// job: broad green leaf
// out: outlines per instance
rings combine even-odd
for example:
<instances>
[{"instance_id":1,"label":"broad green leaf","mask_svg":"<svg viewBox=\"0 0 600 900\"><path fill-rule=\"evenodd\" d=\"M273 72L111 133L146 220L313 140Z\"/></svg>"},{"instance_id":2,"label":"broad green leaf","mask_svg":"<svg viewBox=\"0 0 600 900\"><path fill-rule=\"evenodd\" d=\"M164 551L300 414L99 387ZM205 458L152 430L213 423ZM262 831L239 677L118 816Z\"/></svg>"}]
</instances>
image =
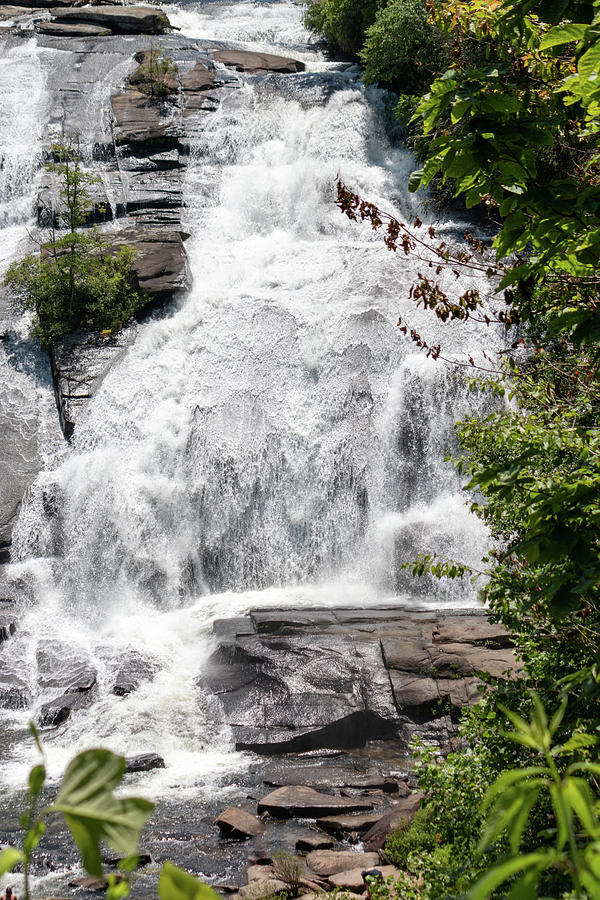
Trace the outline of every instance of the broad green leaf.
<instances>
[{"instance_id":1,"label":"broad green leaf","mask_svg":"<svg viewBox=\"0 0 600 900\"><path fill-rule=\"evenodd\" d=\"M598 819L594 809L594 797L589 786L585 780L578 778L568 777L564 779L562 786L563 795L566 801L577 816L589 836L596 837L600 836L599 831Z\"/></svg>"},{"instance_id":2,"label":"broad green leaf","mask_svg":"<svg viewBox=\"0 0 600 900\"><path fill-rule=\"evenodd\" d=\"M208 886L187 872L168 862L164 862L158 884L158 893L161 900L220 900L219 895Z\"/></svg>"},{"instance_id":3,"label":"broad green leaf","mask_svg":"<svg viewBox=\"0 0 600 900\"><path fill-rule=\"evenodd\" d=\"M423 175L424 174L423 169L419 169L412 172L409 178L408 187L409 192L415 192L419 189Z\"/></svg>"},{"instance_id":4,"label":"broad green leaf","mask_svg":"<svg viewBox=\"0 0 600 900\"><path fill-rule=\"evenodd\" d=\"M16 865L24 861L24 854L19 850L15 848L9 847L0 854L0 877L5 874L12 871Z\"/></svg>"},{"instance_id":5,"label":"broad green leaf","mask_svg":"<svg viewBox=\"0 0 600 900\"><path fill-rule=\"evenodd\" d=\"M46 776L46 771L44 765L36 765L31 771L29 777L29 790L33 797L37 797L42 789Z\"/></svg>"},{"instance_id":6,"label":"broad green leaf","mask_svg":"<svg viewBox=\"0 0 600 900\"><path fill-rule=\"evenodd\" d=\"M484 810L489 806L497 794L502 792L511 786L521 781L525 781L534 776L550 775L550 771L546 767L538 766L534 766L521 769L513 769L504 771L491 786L488 791L482 806Z\"/></svg>"},{"instance_id":7,"label":"broad green leaf","mask_svg":"<svg viewBox=\"0 0 600 900\"><path fill-rule=\"evenodd\" d=\"M126 856L133 855L137 850L141 831L155 805L142 798L120 798L113 795L113 790L120 782L125 771L125 760L105 749L94 749L79 754L69 765L62 781L59 793L51 810L62 813L82 856L83 863L89 874L102 875L101 841L105 841L116 851Z\"/></svg>"},{"instance_id":8,"label":"broad green leaf","mask_svg":"<svg viewBox=\"0 0 600 900\"><path fill-rule=\"evenodd\" d=\"M597 736L595 736L583 733L574 733L566 743L560 746L553 751L553 755L560 756L578 750L591 747L597 745L600 740Z\"/></svg>"},{"instance_id":9,"label":"broad green leaf","mask_svg":"<svg viewBox=\"0 0 600 900\"><path fill-rule=\"evenodd\" d=\"M583 38L589 27L588 25L576 23L564 23L553 28L545 35L541 38L540 45L542 50L561 45L566 43L578 41Z\"/></svg>"},{"instance_id":10,"label":"broad green leaf","mask_svg":"<svg viewBox=\"0 0 600 900\"><path fill-rule=\"evenodd\" d=\"M561 855L552 850L535 852L518 857L506 859L484 874L466 895L466 900L487 900L496 888L515 874L534 868L538 871L542 871L561 859Z\"/></svg>"},{"instance_id":11,"label":"broad green leaf","mask_svg":"<svg viewBox=\"0 0 600 900\"><path fill-rule=\"evenodd\" d=\"M537 801L540 790L540 785L519 784L508 788L498 796L485 825L479 845L480 850L484 850L492 844L503 832L507 831L512 852L517 854L523 831L526 825L530 811Z\"/></svg>"}]
</instances>

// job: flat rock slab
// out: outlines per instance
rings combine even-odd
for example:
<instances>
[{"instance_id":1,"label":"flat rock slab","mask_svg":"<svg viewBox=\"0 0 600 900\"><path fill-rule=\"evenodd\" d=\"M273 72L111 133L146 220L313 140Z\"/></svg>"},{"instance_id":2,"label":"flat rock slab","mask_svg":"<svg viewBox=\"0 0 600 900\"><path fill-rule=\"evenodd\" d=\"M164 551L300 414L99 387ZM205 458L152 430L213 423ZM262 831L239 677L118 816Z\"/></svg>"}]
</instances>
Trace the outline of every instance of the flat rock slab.
<instances>
[{"instance_id":1,"label":"flat rock slab","mask_svg":"<svg viewBox=\"0 0 600 900\"><path fill-rule=\"evenodd\" d=\"M262 900L262 898L271 897L284 891L288 888L287 884L275 878L264 878L254 880L247 885L240 888L239 893L239 897L243 900Z\"/></svg>"},{"instance_id":2,"label":"flat rock slab","mask_svg":"<svg viewBox=\"0 0 600 900\"><path fill-rule=\"evenodd\" d=\"M324 835L311 833L297 839L295 847L298 852L309 852L317 850L328 850L332 849L336 846L337 842L331 838Z\"/></svg>"},{"instance_id":3,"label":"flat rock slab","mask_svg":"<svg viewBox=\"0 0 600 900\"><path fill-rule=\"evenodd\" d=\"M168 140L177 144L177 139L181 133L181 128L178 123L178 107L166 99L150 97L143 92L131 89L118 94L110 98L115 125L114 134L116 143L147 144L163 143Z\"/></svg>"},{"instance_id":4,"label":"flat rock slab","mask_svg":"<svg viewBox=\"0 0 600 900\"><path fill-rule=\"evenodd\" d=\"M70 24L74 22L81 23L91 23L102 26L115 34L163 34L170 26L168 18L162 10L148 7L124 6L96 6L92 7L77 7L69 9L53 10L53 21Z\"/></svg>"},{"instance_id":5,"label":"flat rock slab","mask_svg":"<svg viewBox=\"0 0 600 900\"><path fill-rule=\"evenodd\" d=\"M288 785L304 785L315 789L348 788L359 790L381 790L387 793L397 793L401 788L397 779L375 770L354 773L344 768L317 766L305 766L295 769L283 768L279 770L271 770L266 772L262 781L269 786L278 787Z\"/></svg>"},{"instance_id":6,"label":"flat rock slab","mask_svg":"<svg viewBox=\"0 0 600 900\"><path fill-rule=\"evenodd\" d=\"M220 814L215 821L222 834L235 839L246 839L264 833L266 829L265 824L255 816L245 810L235 807L229 807Z\"/></svg>"},{"instance_id":7,"label":"flat rock slab","mask_svg":"<svg viewBox=\"0 0 600 900\"><path fill-rule=\"evenodd\" d=\"M76 37L80 38L91 37L101 37L112 33L109 29L104 26L84 23L61 23L54 21L45 21L36 23L35 29L38 33L52 36L63 37Z\"/></svg>"},{"instance_id":8,"label":"flat rock slab","mask_svg":"<svg viewBox=\"0 0 600 900\"><path fill-rule=\"evenodd\" d=\"M317 818L343 812L355 812L371 810L374 804L366 800L346 798L327 795L303 786L287 786L275 790L262 799L258 805L258 813L268 812L272 817L284 819L295 817L300 818Z\"/></svg>"},{"instance_id":9,"label":"flat rock slab","mask_svg":"<svg viewBox=\"0 0 600 900\"><path fill-rule=\"evenodd\" d=\"M309 853L306 859L308 867L318 875L328 877L337 873L357 869L361 870L375 867L379 862L379 855L375 852L363 852L318 850Z\"/></svg>"},{"instance_id":10,"label":"flat rock slab","mask_svg":"<svg viewBox=\"0 0 600 900\"><path fill-rule=\"evenodd\" d=\"M297 73L305 70L305 64L294 59L271 54L242 50L216 50L213 55L214 60L241 71L253 74L269 72L288 73Z\"/></svg>"},{"instance_id":11,"label":"flat rock slab","mask_svg":"<svg viewBox=\"0 0 600 900\"><path fill-rule=\"evenodd\" d=\"M345 834L356 832L363 832L367 831L381 819L381 813L376 812L358 815L349 815L331 816L319 818L316 824L322 829L328 833L341 837Z\"/></svg>"}]
</instances>

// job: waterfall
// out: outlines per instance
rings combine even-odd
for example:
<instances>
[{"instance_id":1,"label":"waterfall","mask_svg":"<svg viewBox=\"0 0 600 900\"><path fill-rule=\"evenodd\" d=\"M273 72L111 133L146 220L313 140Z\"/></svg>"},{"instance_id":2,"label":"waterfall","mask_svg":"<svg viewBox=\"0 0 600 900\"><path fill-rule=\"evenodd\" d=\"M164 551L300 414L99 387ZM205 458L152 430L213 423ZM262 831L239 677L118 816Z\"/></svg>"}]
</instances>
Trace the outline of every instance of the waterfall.
<instances>
[{"instance_id":1,"label":"waterfall","mask_svg":"<svg viewBox=\"0 0 600 900\"><path fill-rule=\"evenodd\" d=\"M48 465L32 487L15 529L13 577L30 593L31 610L12 652L30 687L31 708L4 715L10 727L20 727L52 693L40 683L40 652L56 641L97 675L97 702L57 734L47 750L55 774L76 749L98 741L120 752L166 750L174 767L148 777L155 793L187 787L223 761L227 740L213 702L194 685L208 649L210 622L260 604L325 604L423 600L424 589L411 584L400 564L417 553L437 548L466 563L477 563L489 543L485 529L463 504L457 474L443 456L455 449L454 423L476 405L459 370L425 359L395 325L400 314L433 343L441 339L446 355L466 359L492 338L470 324L442 328L430 314L414 308L408 293L420 265L409 256L391 254L367 226L349 223L334 205L336 175L404 221L421 207L405 188L414 160L390 139L389 95L361 84L356 67L325 62L309 45L300 3L266 3L264 18L253 4L189 4L168 13L187 35L236 41L252 48L299 54L308 64L305 74L240 79L194 140L185 186L193 288L173 309L142 324L135 343L107 376L78 423L70 452ZM153 681L123 700L110 693L119 661L136 651L158 672ZM436 603L471 604L476 599L471 586L426 584L427 598ZM26 749L16 747L2 777L19 784L29 759ZM441 281L455 293L465 285L442 273Z\"/></svg>"}]
</instances>

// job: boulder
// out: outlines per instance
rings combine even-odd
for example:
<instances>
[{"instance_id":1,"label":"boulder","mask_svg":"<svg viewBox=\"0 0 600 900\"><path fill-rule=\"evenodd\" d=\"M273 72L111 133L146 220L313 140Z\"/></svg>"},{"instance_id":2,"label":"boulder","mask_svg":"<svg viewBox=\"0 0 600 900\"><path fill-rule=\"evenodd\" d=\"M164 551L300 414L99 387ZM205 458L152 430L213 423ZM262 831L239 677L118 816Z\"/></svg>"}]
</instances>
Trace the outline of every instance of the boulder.
<instances>
[{"instance_id":1,"label":"boulder","mask_svg":"<svg viewBox=\"0 0 600 900\"><path fill-rule=\"evenodd\" d=\"M113 33L124 34L163 34L170 26L168 18L164 12L160 9L148 7L124 6L96 6L92 7L79 7L68 9L53 10L53 21L70 24L75 23L91 23L104 27Z\"/></svg>"},{"instance_id":2,"label":"boulder","mask_svg":"<svg viewBox=\"0 0 600 900\"><path fill-rule=\"evenodd\" d=\"M356 894L362 894L366 889L366 885L362 876L363 868L355 868L330 875L328 879L331 885L342 890L346 890Z\"/></svg>"},{"instance_id":3,"label":"boulder","mask_svg":"<svg viewBox=\"0 0 600 900\"><path fill-rule=\"evenodd\" d=\"M297 839L295 847L298 852L309 852L317 850L326 850L333 849L336 845L337 842L331 838L324 835L314 834L308 834Z\"/></svg>"},{"instance_id":4,"label":"boulder","mask_svg":"<svg viewBox=\"0 0 600 900\"><path fill-rule=\"evenodd\" d=\"M264 823L255 816L242 809L234 807L229 807L218 816L214 824L218 826L222 834L228 837L239 839L246 839L264 833L266 829Z\"/></svg>"},{"instance_id":5,"label":"boulder","mask_svg":"<svg viewBox=\"0 0 600 900\"><path fill-rule=\"evenodd\" d=\"M326 850L318 850L309 853L306 859L308 865L312 871L319 875L328 877L334 874L356 869L360 871L376 866L379 862L379 855L375 852L336 851Z\"/></svg>"},{"instance_id":6,"label":"boulder","mask_svg":"<svg viewBox=\"0 0 600 900\"><path fill-rule=\"evenodd\" d=\"M103 862L107 865L113 867L117 867L128 858L127 857L119 856L115 856L103 855ZM151 854L137 850L139 851L135 854L137 857L137 867L141 867L150 864L152 860Z\"/></svg>"},{"instance_id":7,"label":"boulder","mask_svg":"<svg viewBox=\"0 0 600 900\"><path fill-rule=\"evenodd\" d=\"M353 815L328 816L318 819L316 824L324 831L337 837L342 838L344 834L367 831L381 819L381 812L376 812L367 814Z\"/></svg>"},{"instance_id":8,"label":"boulder","mask_svg":"<svg viewBox=\"0 0 600 900\"><path fill-rule=\"evenodd\" d=\"M166 301L173 298L177 293L189 289L191 282L191 277L181 231L144 228L133 228L120 231L114 247L125 246L131 247L135 254L132 266L140 288L154 300Z\"/></svg>"},{"instance_id":9,"label":"boulder","mask_svg":"<svg viewBox=\"0 0 600 900\"><path fill-rule=\"evenodd\" d=\"M239 889L239 897L243 900L262 900L262 898L270 897L281 892L286 890L288 886L283 882L275 878L265 878L254 880L248 884Z\"/></svg>"},{"instance_id":10,"label":"boulder","mask_svg":"<svg viewBox=\"0 0 600 900\"><path fill-rule=\"evenodd\" d=\"M295 59L270 54L243 50L216 50L213 55L214 60L220 62L225 65L250 74L256 74L268 72L291 73L297 73L305 70L305 64Z\"/></svg>"},{"instance_id":11,"label":"boulder","mask_svg":"<svg viewBox=\"0 0 600 900\"><path fill-rule=\"evenodd\" d=\"M266 812L276 818L285 819L294 817L305 818L316 818L341 812L356 812L369 810L373 809L373 803L363 800L332 796L324 794L303 786L286 786L273 791L261 800L258 805L259 814Z\"/></svg>"},{"instance_id":12,"label":"boulder","mask_svg":"<svg viewBox=\"0 0 600 900\"><path fill-rule=\"evenodd\" d=\"M420 804L420 793L413 793L408 797L401 800L390 810L385 814L364 834L363 842L366 851L377 851L383 848L389 834L403 822L411 822Z\"/></svg>"},{"instance_id":13,"label":"boulder","mask_svg":"<svg viewBox=\"0 0 600 900\"><path fill-rule=\"evenodd\" d=\"M148 753L126 758L126 772L131 773L144 772L159 768L165 768L165 761L161 756L155 753Z\"/></svg>"},{"instance_id":14,"label":"boulder","mask_svg":"<svg viewBox=\"0 0 600 900\"><path fill-rule=\"evenodd\" d=\"M67 693L42 705L38 718L38 724L42 727L56 727L60 725L68 719L72 712L88 707L91 703L92 699L89 692L77 692L73 693Z\"/></svg>"},{"instance_id":15,"label":"boulder","mask_svg":"<svg viewBox=\"0 0 600 900\"><path fill-rule=\"evenodd\" d=\"M85 693L91 691L96 684L97 674L90 664L87 658L78 655L78 651L67 644L59 641L40 645L36 652L36 660L38 672L38 685L42 690L51 689L62 689L64 693Z\"/></svg>"},{"instance_id":16,"label":"boulder","mask_svg":"<svg viewBox=\"0 0 600 900\"><path fill-rule=\"evenodd\" d=\"M115 677L115 682L111 692L118 696L125 696L137 690L143 682L151 681L156 673L157 667L144 658L136 651L130 651L121 664Z\"/></svg>"}]
</instances>

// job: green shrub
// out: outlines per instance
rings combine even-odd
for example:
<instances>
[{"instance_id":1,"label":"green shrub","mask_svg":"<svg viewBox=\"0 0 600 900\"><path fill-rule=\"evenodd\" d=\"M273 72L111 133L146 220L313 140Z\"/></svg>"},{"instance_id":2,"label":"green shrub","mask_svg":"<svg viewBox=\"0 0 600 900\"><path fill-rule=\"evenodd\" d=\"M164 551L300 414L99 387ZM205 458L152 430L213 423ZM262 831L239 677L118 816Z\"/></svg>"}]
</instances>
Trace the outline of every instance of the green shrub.
<instances>
[{"instance_id":1,"label":"green shrub","mask_svg":"<svg viewBox=\"0 0 600 900\"><path fill-rule=\"evenodd\" d=\"M365 66L364 79L367 83L378 81L391 85L404 93L421 90L428 86L434 75L441 67L446 57L444 38L436 27L428 21L428 14L424 0L393 0L390 4L378 11L374 23L367 29L365 43L359 57Z\"/></svg>"},{"instance_id":2,"label":"green shrub","mask_svg":"<svg viewBox=\"0 0 600 900\"><path fill-rule=\"evenodd\" d=\"M367 28L374 23L377 13L385 4L385 0L308 0L309 4L304 18L307 27L322 35L329 42L337 46L344 52L357 56L362 48Z\"/></svg>"},{"instance_id":3,"label":"green shrub","mask_svg":"<svg viewBox=\"0 0 600 900\"><path fill-rule=\"evenodd\" d=\"M424 806L417 810L412 823L404 822L390 834L385 845L385 852L390 862L401 868L406 868L410 853L415 850L423 850L430 851L435 849L439 844L440 836L436 829L432 806Z\"/></svg>"},{"instance_id":4,"label":"green shrub","mask_svg":"<svg viewBox=\"0 0 600 900\"><path fill-rule=\"evenodd\" d=\"M132 268L133 250L123 247L112 255L96 236L76 233L56 241L48 255L29 254L8 268L4 281L19 306L24 310L34 312L31 333L48 349L58 337L77 330L116 330L125 324L146 299L138 290Z\"/></svg>"}]
</instances>

